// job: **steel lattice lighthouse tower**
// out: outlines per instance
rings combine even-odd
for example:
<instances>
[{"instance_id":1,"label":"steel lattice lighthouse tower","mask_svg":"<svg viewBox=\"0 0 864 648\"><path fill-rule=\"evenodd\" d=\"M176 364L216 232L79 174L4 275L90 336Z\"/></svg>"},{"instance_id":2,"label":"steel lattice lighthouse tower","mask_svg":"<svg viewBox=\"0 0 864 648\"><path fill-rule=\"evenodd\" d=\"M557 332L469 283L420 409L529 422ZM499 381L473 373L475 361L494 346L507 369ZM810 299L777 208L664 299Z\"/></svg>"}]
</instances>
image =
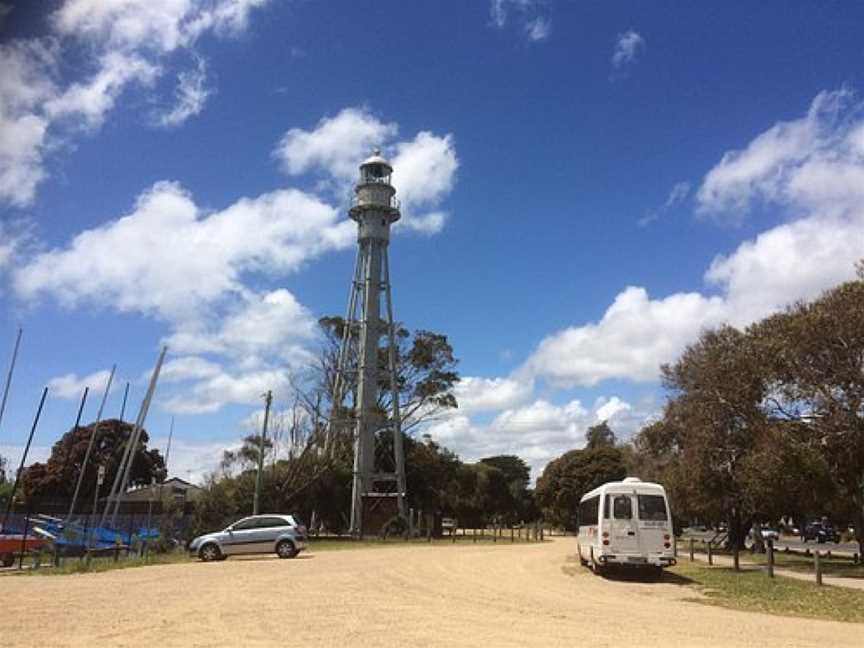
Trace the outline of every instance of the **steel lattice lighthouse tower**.
<instances>
[{"instance_id":1,"label":"steel lattice lighthouse tower","mask_svg":"<svg viewBox=\"0 0 864 648\"><path fill-rule=\"evenodd\" d=\"M400 219L400 207L391 182L392 166L377 151L360 165L360 177L355 187L349 214L358 226L358 251L339 357L333 400L334 412L341 410L346 393L352 386L351 376L356 375L356 391L354 395L354 454L351 519L351 533L357 535L373 530L372 513L378 508L378 522L395 514L405 517L404 499L406 484L396 368L396 325L393 318L388 251L391 224ZM392 445L386 442L383 433L392 433ZM376 437L384 450L376 455ZM382 337L386 337L386 350L380 347Z\"/></svg>"}]
</instances>

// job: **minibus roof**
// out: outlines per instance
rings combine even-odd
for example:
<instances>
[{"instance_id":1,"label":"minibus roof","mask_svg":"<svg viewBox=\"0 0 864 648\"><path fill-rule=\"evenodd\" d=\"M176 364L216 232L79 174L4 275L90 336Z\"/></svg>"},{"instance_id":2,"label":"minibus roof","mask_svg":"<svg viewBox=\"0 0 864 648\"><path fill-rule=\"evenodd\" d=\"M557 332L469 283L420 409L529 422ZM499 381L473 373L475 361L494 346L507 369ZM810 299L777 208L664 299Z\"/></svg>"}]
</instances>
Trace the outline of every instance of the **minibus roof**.
<instances>
[{"instance_id":1,"label":"minibus roof","mask_svg":"<svg viewBox=\"0 0 864 648\"><path fill-rule=\"evenodd\" d=\"M652 482L644 482L636 478L628 478L623 481L608 482L598 487L587 493L581 498L580 503L592 497L607 493L622 492L631 493L635 491L638 493L666 495L664 487L660 484Z\"/></svg>"}]
</instances>

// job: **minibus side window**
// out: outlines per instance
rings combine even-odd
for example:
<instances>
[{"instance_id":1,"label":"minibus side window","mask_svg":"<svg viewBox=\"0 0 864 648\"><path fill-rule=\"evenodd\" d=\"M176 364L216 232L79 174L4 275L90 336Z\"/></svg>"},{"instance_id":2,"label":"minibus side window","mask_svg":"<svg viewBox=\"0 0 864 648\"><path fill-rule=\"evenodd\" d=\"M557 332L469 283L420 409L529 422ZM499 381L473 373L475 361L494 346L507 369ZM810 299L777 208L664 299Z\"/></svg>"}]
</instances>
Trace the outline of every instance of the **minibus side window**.
<instances>
[{"instance_id":1,"label":"minibus side window","mask_svg":"<svg viewBox=\"0 0 864 648\"><path fill-rule=\"evenodd\" d=\"M599 496L595 496L581 503L579 511L579 522L580 526L590 526L598 524L599 502Z\"/></svg>"},{"instance_id":2,"label":"minibus side window","mask_svg":"<svg viewBox=\"0 0 864 648\"><path fill-rule=\"evenodd\" d=\"M613 514L615 519L632 519L632 504L630 496L616 496L613 501Z\"/></svg>"}]
</instances>

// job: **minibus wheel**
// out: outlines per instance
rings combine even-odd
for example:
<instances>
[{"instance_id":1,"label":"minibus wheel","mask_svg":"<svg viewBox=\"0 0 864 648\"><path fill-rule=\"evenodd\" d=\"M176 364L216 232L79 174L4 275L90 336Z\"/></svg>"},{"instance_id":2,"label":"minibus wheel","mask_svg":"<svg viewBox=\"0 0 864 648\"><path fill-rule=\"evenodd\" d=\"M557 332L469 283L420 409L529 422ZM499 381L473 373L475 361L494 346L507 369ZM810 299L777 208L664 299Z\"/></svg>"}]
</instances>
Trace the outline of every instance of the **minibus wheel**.
<instances>
[{"instance_id":1,"label":"minibus wheel","mask_svg":"<svg viewBox=\"0 0 864 648\"><path fill-rule=\"evenodd\" d=\"M581 554L581 545L577 545L577 553L580 565L580 566L585 567L589 566L588 565L588 561L583 558Z\"/></svg>"}]
</instances>

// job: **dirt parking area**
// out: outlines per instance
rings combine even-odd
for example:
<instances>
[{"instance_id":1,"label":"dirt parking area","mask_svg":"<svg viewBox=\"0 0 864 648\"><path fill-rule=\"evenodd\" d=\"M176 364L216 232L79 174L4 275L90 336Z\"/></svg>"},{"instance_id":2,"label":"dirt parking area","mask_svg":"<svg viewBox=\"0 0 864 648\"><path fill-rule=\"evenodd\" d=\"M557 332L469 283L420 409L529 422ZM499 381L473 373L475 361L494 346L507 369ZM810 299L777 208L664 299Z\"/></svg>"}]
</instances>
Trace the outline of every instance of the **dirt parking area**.
<instances>
[{"instance_id":1,"label":"dirt parking area","mask_svg":"<svg viewBox=\"0 0 864 648\"><path fill-rule=\"evenodd\" d=\"M713 647L718 646L824 646L826 636L839 645L860 645L862 626L732 611L688 601L696 595L692 589L674 584L607 580L580 569L574 577L562 571L575 547L572 538L534 545L460 546L407 546L309 553L291 561L266 557L136 568L96 574L49 577L5 577L0 580L0 645L11 646L334 646L627 646Z\"/></svg>"}]
</instances>

